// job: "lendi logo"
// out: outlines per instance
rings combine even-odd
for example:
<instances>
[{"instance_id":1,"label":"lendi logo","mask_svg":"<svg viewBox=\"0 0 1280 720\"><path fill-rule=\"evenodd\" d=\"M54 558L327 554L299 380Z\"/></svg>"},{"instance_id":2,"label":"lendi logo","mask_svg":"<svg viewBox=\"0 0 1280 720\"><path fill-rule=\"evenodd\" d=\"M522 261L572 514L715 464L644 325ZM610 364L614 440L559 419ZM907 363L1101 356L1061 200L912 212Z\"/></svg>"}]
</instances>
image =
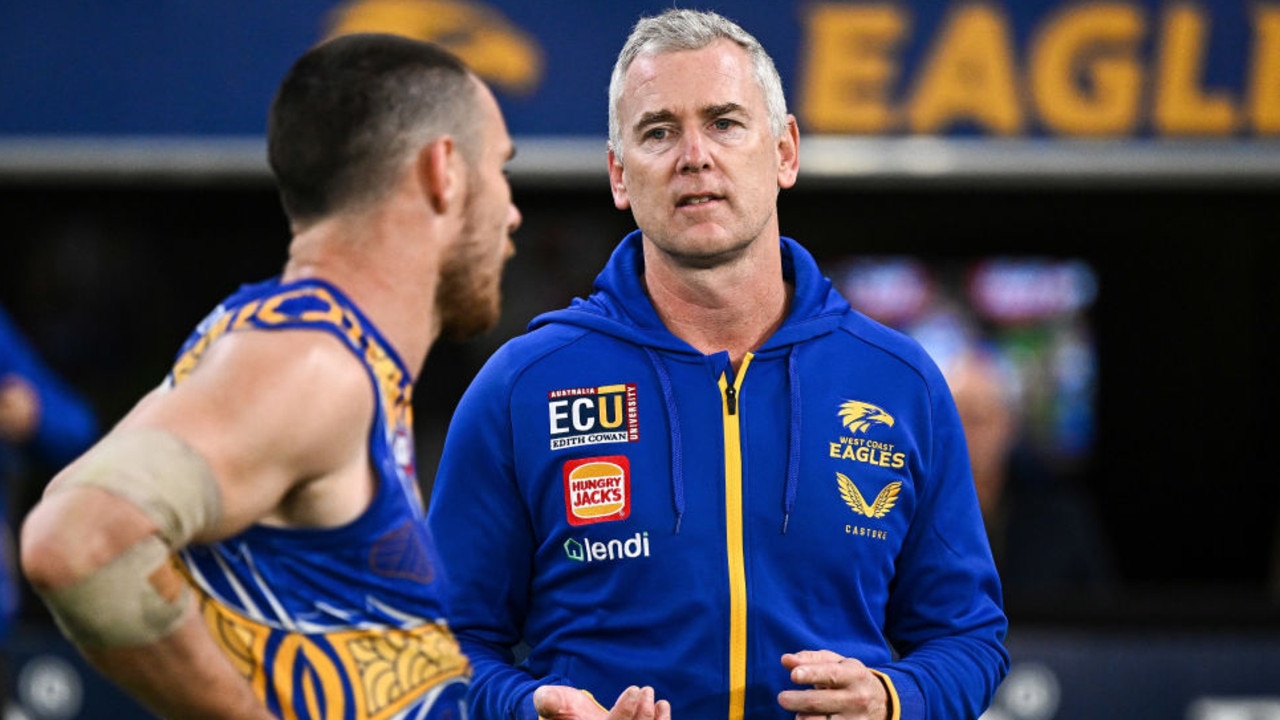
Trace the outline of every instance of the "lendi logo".
<instances>
[{"instance_id":1,"label":"lendi logo","mask_svg":"<svg viewBox=\"0 0 1280 720\"><path fill-rule=\"evenodd\" d=\"M584 537L580 540L571 537L562 544L567 557L571 560L584 563L619 560L650 556L648 531L641 531L626 539L615 538L606 541L594 540Z\"/></svg>"}]
</instances>

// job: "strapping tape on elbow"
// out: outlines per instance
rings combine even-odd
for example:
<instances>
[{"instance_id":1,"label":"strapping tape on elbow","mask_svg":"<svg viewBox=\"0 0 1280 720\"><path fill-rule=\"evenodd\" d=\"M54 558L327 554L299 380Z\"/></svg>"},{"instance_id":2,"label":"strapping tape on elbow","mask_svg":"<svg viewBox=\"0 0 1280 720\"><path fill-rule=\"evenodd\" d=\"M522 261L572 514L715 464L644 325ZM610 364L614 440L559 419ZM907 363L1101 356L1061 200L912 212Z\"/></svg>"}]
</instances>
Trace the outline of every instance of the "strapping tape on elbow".
<instances>
[{"instance_id":1,"label":"strapping tape on elbow","mask_svg":"<svg viewBox=\"0 0 1280 720\"><path fill-rule=\"evenodd\" d=\"M180 623L192 599L192 592L173 564L168 546L154 534L133 546L112 561L72 585L43 593L43 598L64 635L81 647L102 648L142 645L156 641L172 633Z\"/></svg>"},{"instance_id":2,"label":"strapping tape on elbow","mask_svg":"<svg viewBox=\"0 0 1280 720\"><path fill-rule=\"evenodd\" d=\"M58 624L69 639L85 647L110 647L148 644L166 636L176 628L192 601L192 592L173 564L172 549L186 544L194 535L218 522L222 509L217 482L204 459L177 436L160 430L145 429L112 433L82 458L61 481L54 493L85 486L104 489L139 507L157 525L158 533L136 543L111 561L71 585L43 593L43 597Z\"/></svg>"}]
</instances>

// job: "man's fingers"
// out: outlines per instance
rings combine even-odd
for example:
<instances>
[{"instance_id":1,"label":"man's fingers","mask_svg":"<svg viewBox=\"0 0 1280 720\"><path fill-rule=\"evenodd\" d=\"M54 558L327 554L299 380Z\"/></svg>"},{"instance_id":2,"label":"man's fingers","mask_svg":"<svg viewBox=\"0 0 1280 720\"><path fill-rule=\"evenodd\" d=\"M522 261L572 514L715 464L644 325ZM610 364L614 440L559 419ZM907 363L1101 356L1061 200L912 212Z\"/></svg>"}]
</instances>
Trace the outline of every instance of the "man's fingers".
<instances>
[{"instance_id":1,"label":"man's fingers","mask_svg":"<svg viewBox=\"0 0 1280 720\"><path fill-rule=\"evenodd\" d=\"M817 692L810 690L788 690L780 692L777 698L779 705L785 710L796 714L796 720L812 717L825 719L827 715L835 713L839 705L836 697L827 693Z\"/></svg>"},{"instance_id":2,"label":"man's fingers","mask_svg":"<svg viewBox=\"0 0 1280 720\"><path fill-rule=\"evenodd\" d=\"M581 690L567 686L547 685L536 689L533 696L534 706L540 718L573 718L599 716L607 712L589 694Z\"/></svg>"},{"instance_id":3,"label":"man's fingers","mask_svg":"<svg viewBox=\"0 0 1280 720\"><path fill-rule=\"evenodd\" d=\"M781 656L782 664L789 670L801 665L817 663L833 663L841 661L844 657L829 650L805 650L794 653L787 653Z\"/></svg>"},{"instance_id":4,"label":"man's fingers","mask_svg":"<svg viewBox=\"0 0 1280 720\"><path fill-rule=\"evenodd\" d=\"M812 685L818 688L826 688L843 686L857 680L860 674L866 672L866 666L855 658L847 658L827 650L803 651L782 656L782 664L790 670L791 678L794 683Z\"/></svg>"},{"instance_id":5,"label":"man's fingers","mask_svg":"<svg viewBox=\"0 0 1280 720\"><path fill-rule=\"evenodd\" d=\"M572 720L608 716L608 720L670 720L670 705L666 701L656 702L653 687L630 686L620 694L610 710L606 710L586 692L572 687L549 685L537 688L532 698L539 717L551 720Z\"/></svg>"},{"instance_id":6,"label":"man's fingers","mask_svg":"<svg viewBox=\"0 0 1280 720\"><path fill-rule=\"evenodd\" d=\"M632 686L626 689L619 697L609 715L609 720L652 720L654 716L654 692L652 688L647 686L643 688Z\"/></svg>"}]
</instances>

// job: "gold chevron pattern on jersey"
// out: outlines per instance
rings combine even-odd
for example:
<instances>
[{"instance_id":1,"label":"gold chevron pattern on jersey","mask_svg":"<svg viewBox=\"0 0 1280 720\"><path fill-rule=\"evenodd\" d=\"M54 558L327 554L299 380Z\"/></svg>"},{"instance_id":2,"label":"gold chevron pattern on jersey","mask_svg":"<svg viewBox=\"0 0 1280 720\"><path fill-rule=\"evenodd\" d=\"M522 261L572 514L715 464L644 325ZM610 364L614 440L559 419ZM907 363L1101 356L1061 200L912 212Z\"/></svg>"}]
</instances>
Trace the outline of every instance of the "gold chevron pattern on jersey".
<instances>
[{"instance_id":1,"label":"gold chevron pattern on jersey","mask_svg":"<svg viewBox=\"0 0 1280 720\"><path fill-rule=\"evenodd\" d=\"M427 689L456 678L469 678L472 669L451 632L442 624L429 623L407 630L384 628L352 628L316 634L290 632L257 623L202 595L201 604L203 618L213 637L241 674L248 679L258 697L267 703L269 686L280 701L282 718L328 718L348 720L387 720L424 697L432 697Z\"/></svg>"},{"instance_id":2,"label":"gold chevron pattern on jersey","mask_svg":"<svg viewBox=\"0 0 1280 720\"><path fill-rule=\"evenodd\" d=\"M382 404L391 425L403 424L411 426L411 385L405 383L405 374L378 340L366 330L360 319L352 310L341 303L325 287L305 286L283 291L275 295L250 301L237 308L229 308L210 322L202 337L180 356L173 366L171 373L175 384L185 380L210 345L228 332L248 327L269 327L298 322L330 326L337 329L354 348L360 349L378 379ZM296 312L287 307L288 302L301 299L312 300Z\"/></svg>"}]
</instances>

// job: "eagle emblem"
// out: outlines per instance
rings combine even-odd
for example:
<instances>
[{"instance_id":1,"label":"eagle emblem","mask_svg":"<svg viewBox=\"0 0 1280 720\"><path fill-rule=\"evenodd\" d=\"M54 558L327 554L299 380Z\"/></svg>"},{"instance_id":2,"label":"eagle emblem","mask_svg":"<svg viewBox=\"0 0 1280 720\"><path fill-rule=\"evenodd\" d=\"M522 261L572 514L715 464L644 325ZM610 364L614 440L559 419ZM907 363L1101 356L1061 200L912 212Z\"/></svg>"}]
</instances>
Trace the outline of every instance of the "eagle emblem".
<instances>
[{"instance_id":1,"label":"eagle emblem","mask_svg":"<svg viewBox=\"0 0 1280 720\"><path fill-rule=\"evenodd\" d=\"M869 505L852 480L842 473L836 472L842 498L853 511L868 518L880 518L887 514L895 505L901 489L902 481L891 482L882 489L876 497L873 503Z\"/></svg>"},{"instance_id":2,"label":"eagle emblem","mask_svg":"<svg viewBox=\"0 0 1280 720\"><path fill-rule=\"evenodd\" d=\"M459 56L481 78L510 92L523 95L531 94L541 83L545 63L544 52L536 37L516 25L498 10L483 3L459 0L353 0L341 4L332 11L329 36L363 32L387 32L439 43Z\"/></svg>"},{"instance_id":3,"label":"eagle emblem","mask_svg":"<svg viewBox=\"0 0 1280 720\"><path fill-rule=\"evenodd\" d=\"M894 418L881 408L866 402L854 400L850 400L843 403L840 407L839 414L843 423L852 433L865 432L873 424L882 424L892 427L894 423Z\"/></svg>"}]
</instances>

